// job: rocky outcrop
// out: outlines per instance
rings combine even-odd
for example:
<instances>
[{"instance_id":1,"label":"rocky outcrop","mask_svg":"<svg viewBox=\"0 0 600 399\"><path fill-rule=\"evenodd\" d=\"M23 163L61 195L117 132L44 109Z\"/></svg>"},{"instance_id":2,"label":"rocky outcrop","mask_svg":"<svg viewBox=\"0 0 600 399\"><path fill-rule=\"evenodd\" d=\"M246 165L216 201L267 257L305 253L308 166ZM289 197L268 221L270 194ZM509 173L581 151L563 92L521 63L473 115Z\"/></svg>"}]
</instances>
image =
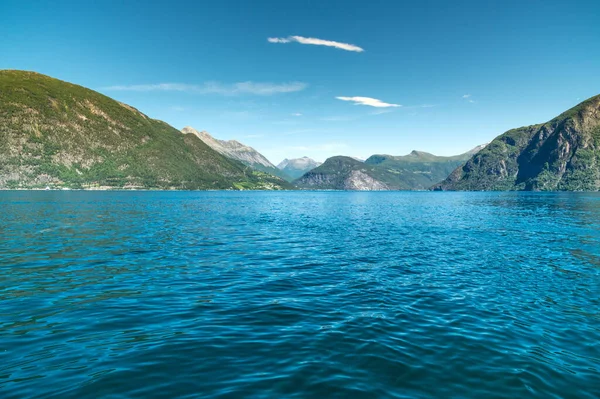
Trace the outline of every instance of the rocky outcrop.
<instances>
[{"instance_id":1,"label":"rocky outcrop","mask_svg":"<svg viewBox=\"0 0 600 399\"><path fill-rule=\"evenodd\" d=\"M350 173L350 175L344 182L344 190L371 191L376 191L389 190L389 187L383 183L373 178L364 172L359 170L355 170Z\"/></svg>"},{"instance_id":2,"label":"rocky outcrop","mask_svg":"<svg viewBox=\"0 0 600 399\"><path fill-rule=\"evenodd\" d=\"M384 179L390 179L390 174L383 172L376 167L356 160L350 157L342 156L336 156L328 159L320 166L308 172L294 182L298 187L308 189L343 190L383 190L398 189L398 186L388 185Z\"/></svg>"},{"instance_id":3,"label":"rocky outcrop","mask_svg":"<svg viewBox=\"0 0 600 399\"><path fill-rule=\"evenodd\" d=\"M235 140L220 140L215 138L205 131L199 131L189 126L182 129L182 133L195 135L197 137L214 150L229 158L239 161L246 165L251 167L257 170L271 174L287 180L291 180L286 174L282 172L276 167L265 157L253 148L245 145Z\"/></svg>"}]
</instances>

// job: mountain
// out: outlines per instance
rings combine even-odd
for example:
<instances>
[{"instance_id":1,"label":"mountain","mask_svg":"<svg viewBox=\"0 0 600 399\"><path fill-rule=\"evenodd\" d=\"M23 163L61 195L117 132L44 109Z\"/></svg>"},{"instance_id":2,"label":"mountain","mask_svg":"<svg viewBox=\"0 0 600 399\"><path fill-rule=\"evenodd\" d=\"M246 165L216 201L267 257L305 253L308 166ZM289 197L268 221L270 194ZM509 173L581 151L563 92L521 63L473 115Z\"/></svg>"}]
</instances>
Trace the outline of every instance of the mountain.
<instances>
[{"instance_id":1,"label":"mountain","mask_svg":"<svg viewBox=\"0 0 600 399\"><path fill-rule=\"evenodd\" d=\"M402 189L426 189L447 177L454 169L468 160L472 155L480 150L483 146L479 146L466 153L454 156L447 157L434 155L426 152L418 151L412 151L410 154L402 156L380 155L374 155L368 158L365 162L366 164L375 165L386 169L394 174L398 181L397 185Z\"/></svg>"},{"instance_id":2,"label":"mountain","mask_svg":"<svg viewBox=\"0 0 600 399\"><path fill-rule=\"evenodd\" d=\"M377 168L363 163L347 156L336 156L327 159L322 165L306 173L294 182L298 187L309 189L350 190L387 190L391 188L381 181L386 179L379 177Z\"/></svg>"},{"instance_id":3,"label":"mountain","mask_svg":"<svg viewBox=\"0 0 600 399\"><path fill-rule=\"evenodd\" d=\"M323 164L314 160L305 156L301 158L291 159L285 159L276 166L281 170L293 180L298 178L307 172Z\"/></svg>"},{"instance_id":4,"label":"mountain","mask_svg":"<svg viewBox=\"0 0 600 399\"><path fill-rule=\"evenodd\" d=\"M458 168L445 180L433 188L437 190L521 190L544 191L548 190L569 191L600 191L600 96L594 96L546 123L511 130L499 136L462 166Z\"/></svg>"},{"instance_id":5,"label":"mountain","mask_svg":"<svg viewBox=\"0 0 600 399\"><path fill-rule=\"evenodd\" d=\"M424 190L448 176L455 168L469 159L474 152L478 151L479 147L464 154L450 157L443 157L420 151L413 151L409 154L404 156L380 155L373 155L363 162L350 157L339 156L330 158L322 165L310 171L294 182L297 186L304 188L346 190Z\"/></svg>"},{"instance_id":6,"label":"mountain","mask_svg":"<svg viewBox=\"0 0 600 399\"><path fill-rule=\"evenodd\" d=\"M253 148L245 145L235 140L228 140L228 141L216 139L208 133L204 131L198 131L191 127L186 127L181 131L185 134L192 134L200 138L203 142L216 151L227 157L241 162L246 165L263 172L288 180L292 180L286 174L276 167L261 154Z\"/></svg>"},{"instance_id":7,"label":"mountain","mask_svg":"<svg viewBox=\"0 0 600 399\"><path fill-rule=\"evenodd\" d=\"M185 135L162 121L152 119L130 106L116 101L92 90L33 72L0 70L0 188L30 188L53 187L90 188L94 187L119 188L210 189L277 189L290 187L288 183L263 173L250 170L244 165L220 154L193 135Z\"/></svg>"}]
</instances>

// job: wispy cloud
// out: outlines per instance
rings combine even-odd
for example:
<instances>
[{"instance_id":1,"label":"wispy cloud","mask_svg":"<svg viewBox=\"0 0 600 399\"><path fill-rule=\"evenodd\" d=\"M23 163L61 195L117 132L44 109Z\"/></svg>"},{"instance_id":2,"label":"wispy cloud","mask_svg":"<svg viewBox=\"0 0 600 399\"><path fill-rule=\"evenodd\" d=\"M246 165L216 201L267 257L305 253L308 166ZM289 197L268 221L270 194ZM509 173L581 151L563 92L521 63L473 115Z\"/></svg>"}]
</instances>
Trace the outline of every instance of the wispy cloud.
<instances>
[{"instance_id":1,"label":"wispy cloud","mask_svg":"<svg viewBox=\"0 0 600 399\"><path fill-rule=\"evenodd\" d=\"M151 92L156 91L163 92L181 92L203 94L216 94L228 96L249 94L266 96L277 94L295 92L304 90L308 85L302 82L274 83L267 83L247 81L230 84L216 82L208 82L198 85L191 84L171 83L146 84L136 85L121 85L105 87L101 90L110 91L118 91Z\"/></svg>"},{"instance_id":2,"label":"wispy cloud","mask_svg":"<svg viewBox=\"0 0 600 399\"><path fill-rule=\"evenodd\" d=\"M291 40L284 38L267 38L268 42L273 43L289 43Z\"/></svg>"},{"instance_id":3,"label":"wispy cloud","mask_svg":"<svg viewBox=\"0 0 600 399\"><path fill-rule=\"evenodd\" d=\"M420 104L422 105L407 106L403 106L403 109L411 109L428 108L433 108L439 106L435 104Z\"/></svg>"},{"instance_id":4,"label":"wispy cloud","mask_svg":"<svg viewBox=\"0 0 600 399\"><path fill-rule=\"evenodd\" d=\"M394 112L392 109L379 109L381 110L377 110L370 112L370 115L380 115L389 113Z\"/></svg>"},{"instance_id":5,"label":"wispy cloud","mask_svg":"<svg viewBox=\"0 0 600 399\"><path fill-rule=\"evenodd\" d=\"M472 99L472 95L470 94L465 94L461 97L465 100L470 103L474 103L476 102Z\"/></svg>"},{"instance_id":6,"label":"wispy cloud","mask_svg":"<svg viewBox=\"0 0 600 399\"><path fill-rule=\"evenodd\" d=\"M356 106L357 105L363 105L380 108L393 107L402 107L398 104L387 103L382 101L378 99L366 97L345 97L339 96L335 99L338 99L344 101L354 102Z\"/></svg>"},{"instance_id":7,"label":"wispy cloud","mask_svg":"<svg viewBox=\"0 0 600 399\"><path fill-rule=\"evenodd\" d=\"M294 113L290 115L297 117L303 116L303 114L301 113Z\"/></svg>"},{"instance_id":8,"label":"wispy cloud","mask_svg":"<svg viewBox=\"0 0 600 399\"><path fill-rule=\"evenodd\" d=\"M281 38L271 37L266 40L271 43L287 43L296 42L302 44L323 46L332 47L340 49L347 51L356 52L364 52L365 50L358 46L352 44L334 41L298 36L290 36L286 38Z\"/></svg>"}]
</instances>

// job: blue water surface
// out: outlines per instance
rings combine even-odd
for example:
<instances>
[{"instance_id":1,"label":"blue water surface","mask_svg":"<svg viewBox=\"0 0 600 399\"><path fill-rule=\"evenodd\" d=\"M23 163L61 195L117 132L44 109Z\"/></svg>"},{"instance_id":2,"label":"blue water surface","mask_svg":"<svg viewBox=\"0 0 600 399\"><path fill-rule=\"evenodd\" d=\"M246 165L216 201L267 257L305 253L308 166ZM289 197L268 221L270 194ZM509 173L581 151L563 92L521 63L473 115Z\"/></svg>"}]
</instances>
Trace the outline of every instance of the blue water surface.
<instances>
[{"instance_id":1,"label":"blue water surface","mask_svg":"<svg viewBox=\"0 0 600 399\"><path fill-rule=\"evenodd\" d=\"M600 398L600 195L580 193L224 192L0 192L0 398L543 398Z\"/></svg>"}]
</instances>

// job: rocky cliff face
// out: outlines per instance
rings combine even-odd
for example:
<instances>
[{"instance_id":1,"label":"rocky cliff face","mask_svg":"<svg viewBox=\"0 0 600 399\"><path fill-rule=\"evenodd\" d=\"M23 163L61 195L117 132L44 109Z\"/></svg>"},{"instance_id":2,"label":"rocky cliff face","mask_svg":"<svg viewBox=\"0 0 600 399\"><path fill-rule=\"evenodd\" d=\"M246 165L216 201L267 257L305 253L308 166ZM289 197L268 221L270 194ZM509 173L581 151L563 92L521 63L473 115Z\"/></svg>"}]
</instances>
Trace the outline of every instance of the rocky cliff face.
<instances>
[{"instance_id":1,"label":"rocky cliff face","mask_svg":"<svg viewBox=\"0 0 600 399\"><path fill-rule=\"evenodd\" d=\"M195 135L197 137L214 150L227 157L241 162L257 170L262 171L289 180L288 176L277 168L265 157L253 148L245 145L235 140L220 140L213 137L208 133L204 131L199 131L191 127L186 127L182 129L182 133Z\"/></svg>"},{"instance_id":2,"label":"rocky cliff face","mask_svg":"<svg viewBox=\"0 0 600 399\"><path fill-rule=\"evenodd\" d=\"M354 191L374 191L389 190L389 188L383 183L373 178L363 171L357 170L353 170L343 176L339 176L319 173L311 174L310 176L304 177L295 182L296 184L305 189L345 190Z\"/></svg>"},{"instance_id":3,"label":"rocky cliff face","mask_svg":"<svg viewBox=\"0 0 600 399\"><path fill-rule=\"evenodd\" d=\"M230 158L235 159L247 164L260 165L267 167L274 167L264 156L254 149L235 140L220 140L213 137L207 132L203 131L199 131L191 127L186 127L181 130L185 134L192 134L196 136L209 146L220 153Z\"/></svg>"},{"instance_id":4,"label":"rocky cliff face","mask_svg":"<svg viewBox=\"0 0 600 399\"><path fill-rule=\"evenodd\" d=\"M308 172L294 182L298 186L302 188L311 189L346 190L383 190L394 189L377 178L377 170L373 166L365 164L350 157L342 156L336 156L328 159L320 166Z\"/></svg>"},{"instance_id":5,"label":"rocky cliff face","mask_svg":"<svg viewBox=\"0 0 600 399\"><path fill-rule=\"evenodd\" d=\"M373 178L364 172L359 170L355 170L350 173L348 178L344 182L344 190L370 191L374 191L389 190L389 187L383 183Z\"/></svg>"},{"instance_id":6,"label":"rocky cliff face","mask_svg":"<svg viewBox=\"0 0 600 399\"><path fill-rule=\"evenodd\" d=\"M323 164L305 156L305 157L293 159L285 159L276 166L293 179L297 179L309 171Z\"/></svg>"},{"instance_id":7,"label":"rocky cliff face","mask_svg":"<svg viewBox=\"0 0 600 399\"><path fill-rule=\"evenodd\" d=\"M433 188L437 190L525 190L596 191L600 189L600 96L596 96L584 102L546 123L511 130L496 138L487 146L463 165L455 170L448 178Z\"/></svg>"}]
</instances>

